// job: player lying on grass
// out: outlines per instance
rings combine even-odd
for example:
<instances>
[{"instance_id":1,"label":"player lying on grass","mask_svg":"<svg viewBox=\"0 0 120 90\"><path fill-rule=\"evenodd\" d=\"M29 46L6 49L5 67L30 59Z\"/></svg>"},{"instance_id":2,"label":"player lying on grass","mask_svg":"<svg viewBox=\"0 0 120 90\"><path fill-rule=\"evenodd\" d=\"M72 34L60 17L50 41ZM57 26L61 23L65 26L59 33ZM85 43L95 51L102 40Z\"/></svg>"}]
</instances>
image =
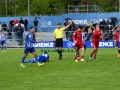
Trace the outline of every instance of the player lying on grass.
<instances>
[{"instance_id":1,"label":"player lying on grass","mask_svg":"<svg viewBox=\"0 0 120 90\"><path fill-rule=\"evenodd\" d=\"M42 53L44 54L39 54L41 55L37 57L39 62L49 62L50 60L49 61L49 56L47 52ZM35 58L33 58L29 60L26 62L32 63L36 63L37 62Z\"/></svg>"},{"instance_id":2,"label":"player lying on grass","mask_svg":"<svg viewBox=\"0 0 120 90\"><path fill-rule=\"evenodd\" d=\"M75 50L75 62L78 62L79 60L80 59L80 61L85 61L84 58L84 49L85 51L84 47L84 43L85 37L84 39L82 38L83 34L82 36L84 29L84 27L83 26L79 26L78 28L79 29L75 31L73 35L73 39L75 44L74 48ZM82 50L82 54L81 59L80 58L79 52L80 48Z\"/></svg>"}]
</instances>

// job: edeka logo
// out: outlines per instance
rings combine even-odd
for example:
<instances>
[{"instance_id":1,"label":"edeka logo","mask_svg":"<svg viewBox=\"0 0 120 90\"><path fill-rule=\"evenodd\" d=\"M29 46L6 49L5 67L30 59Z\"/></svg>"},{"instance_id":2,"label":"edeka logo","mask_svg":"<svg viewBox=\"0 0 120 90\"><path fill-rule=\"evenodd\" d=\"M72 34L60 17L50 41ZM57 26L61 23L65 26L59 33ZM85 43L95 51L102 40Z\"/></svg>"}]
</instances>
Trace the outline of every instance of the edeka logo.
<instances>
[{"instance_id":1,"label":"edeka logo","mask_svg":"<svg viewBox=\"0 0 120 90\"><path fill-rule=\"evenodd\" d=\"M114 47L114 42L110 41L112 42L108 41L109 42L106 41L102 41L104 42L99 42L99 47L105 48L109 47L107 48L111 48ZM92 42L91 45L92 47Z\"/></svg>"},{"instance_id":2,"label":"edeka logo","mask_svg":"<svg viewBox=\"0 0 120 90\"><path fill-rule=\"evenodd\" d=\"M74 46L74 42L69 41L67 44L68 49L69 48L72 48Z\"/></svg>"},{"instance_id":3,"label":"edeka logo","mask_svg":"<svg viewBox=\"0 0 120 90\"><path fill-rule=\"evenodd\" d=\"M45 43L46 42L42 43L34 43L33 46L37 48L37 47L41 48L40 47L42 48L47 47L45 48L49 47L47 48L53 48L54 47L52 42L48 43L49 42Z\"/></svg>"}]
</instances>

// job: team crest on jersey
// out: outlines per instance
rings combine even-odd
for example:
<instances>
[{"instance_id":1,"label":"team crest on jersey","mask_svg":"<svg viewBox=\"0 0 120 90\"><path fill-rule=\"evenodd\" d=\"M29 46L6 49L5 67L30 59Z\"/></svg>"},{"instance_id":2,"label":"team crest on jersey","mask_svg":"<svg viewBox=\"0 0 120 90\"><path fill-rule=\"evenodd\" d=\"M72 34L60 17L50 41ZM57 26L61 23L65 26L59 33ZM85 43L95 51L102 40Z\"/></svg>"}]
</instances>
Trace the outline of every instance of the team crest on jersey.
<instances>
[{"instance_id":1,"label":"team crest on jersey","mask_svg":"<svg viewBox=\"0 0 120 90\"><path fill-rule=\"evenodd\" d=\"M31 38L31 35L29 35L29 38Z\"/></svg>"}]
</instances>

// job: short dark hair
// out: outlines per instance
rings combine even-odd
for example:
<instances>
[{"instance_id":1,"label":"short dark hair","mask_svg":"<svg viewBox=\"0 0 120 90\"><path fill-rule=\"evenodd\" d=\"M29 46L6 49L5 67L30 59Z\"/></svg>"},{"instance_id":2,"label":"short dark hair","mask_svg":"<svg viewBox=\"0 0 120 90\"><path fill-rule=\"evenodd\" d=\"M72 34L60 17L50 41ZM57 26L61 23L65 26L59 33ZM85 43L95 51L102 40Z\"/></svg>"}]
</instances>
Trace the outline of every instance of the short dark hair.
<instances>
[{"instance_id":1,"label":"short dark hair","mask_svg":"<svg viewBox=\"0 0 120 90\"><path fill-rule=\"evenodd\" d=\"M59 25L61 25L61 23L56 24Z\"/></svg>"},{"instance_id":2,"label":"short dark hair","mask_svg":"<svg viewBox=\"0 0 120 90\"><path fill-rule=\"evenodd\" d=\"M44 53L47 54L48 54L46 50Z\"/></svg>"},{"instance_id":3,"label":"short dark hair","mask_svg":"<svg viewBox=\"0 0 120 90\"><path fill-rule=\"evenodd\" d=\"M83 29L83 26L78 26L79 29Z\"/></svg>"},{"instance_id":4,"label":"short dark hair","mask_svg":"<svg viewBox=\"0 0 120 90\"><path fill-rule=\"evenodd\" d=\"M30 27L30 29L31 29L35 27Z\"/></svg>"}]
</instances>

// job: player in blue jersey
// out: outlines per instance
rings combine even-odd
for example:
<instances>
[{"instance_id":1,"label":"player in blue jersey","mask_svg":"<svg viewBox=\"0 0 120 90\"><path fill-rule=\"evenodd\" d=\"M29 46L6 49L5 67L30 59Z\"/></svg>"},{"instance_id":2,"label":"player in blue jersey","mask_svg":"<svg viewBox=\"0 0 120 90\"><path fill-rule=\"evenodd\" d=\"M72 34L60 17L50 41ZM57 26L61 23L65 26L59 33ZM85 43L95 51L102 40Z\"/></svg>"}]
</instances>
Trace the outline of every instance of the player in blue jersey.
<instances>
[{"instance_id":1,"label":"player in blue jersey","mask_svg":"<svg viewBox=\"0 0 120 90\"><path fill-rule=\"evenodd\" d=\"M22 58L21 62L20 67L27 67L23 65L25 64L24 63L25 59L27 56L29 52L33 54L35 59L36 59L38 66L44 65L42 63L41 65L37 57L37 54L33 45L33 43L40 43L34 40L33 39L34 27L30 27L30 32L28 32L28 34L26 36L25 43L24 56Z\"/></svg>"},{"instance_id":2,"label":"player in blue jersey","mask_svg":"<svg viewBox=\"0 0 120 90\"><path fill-rule=\"evenodd\" d=\"M6 41L5 36L5 32L6 31L2 30L0 36L1 48L2 52L6 52Z\"/></svg>"},{"instance_id":3,"label":"player in blue jersey","mask_svg":"<svg viewBox=\"0 0 120 90\"><path fill-rule=\"evenodd\" d=\"M49 62L49 56L47 52L42 53L44 54L39 54L41 55L37 57L39 62ZM37 61L35 60L37 59L33 58L27 61L30 63L35 63Z\"/></svg>"},{"instance_id":4,"label":"player in blue jersey","mask_svg":"<svg viewBox=\"0 0 120 90\"><path fill-rule=\"evenodd\" d=\"M86 41L89 37L88 33L86 31L85 32L83 28L82 35L82 39L84 46L85 51L86 49Z\"/></svg>"}]
</instances>

